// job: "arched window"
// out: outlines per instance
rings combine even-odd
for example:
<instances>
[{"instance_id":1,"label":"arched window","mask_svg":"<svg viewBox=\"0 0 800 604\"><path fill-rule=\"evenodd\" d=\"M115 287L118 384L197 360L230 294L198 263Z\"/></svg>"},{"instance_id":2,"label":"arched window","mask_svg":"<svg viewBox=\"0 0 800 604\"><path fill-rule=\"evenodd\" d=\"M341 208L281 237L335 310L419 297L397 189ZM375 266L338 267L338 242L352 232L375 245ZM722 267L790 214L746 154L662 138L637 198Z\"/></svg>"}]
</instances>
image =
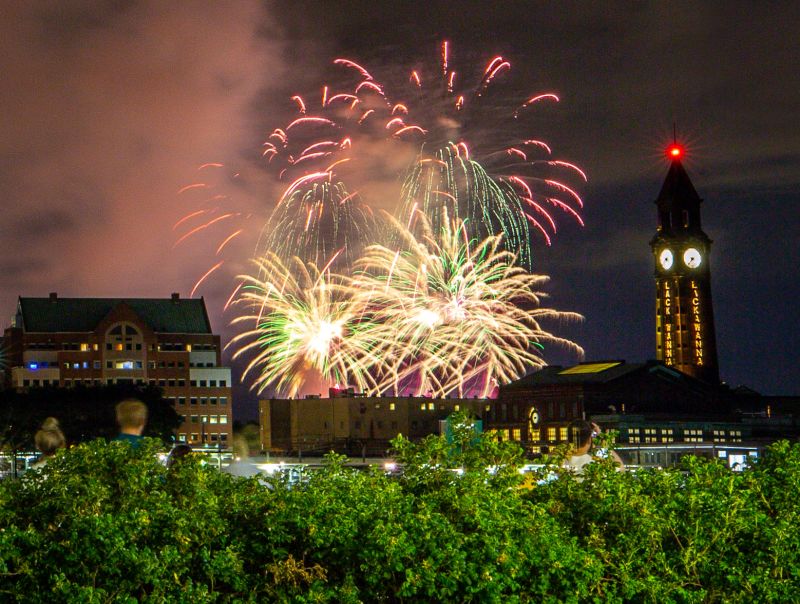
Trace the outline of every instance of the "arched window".
<instances>
[{"instance_id":1,"label":"arched window","mask_svg":"<svg viewBox=\"0 0 800 604\"><path fill-rule=\"evenodd\" d=\"M126 352L141 352L143 349L143 338L141 332L132 324L123 322L111 326L106 333L105 342L107 351Z\"/></svg>"}]
</instances>

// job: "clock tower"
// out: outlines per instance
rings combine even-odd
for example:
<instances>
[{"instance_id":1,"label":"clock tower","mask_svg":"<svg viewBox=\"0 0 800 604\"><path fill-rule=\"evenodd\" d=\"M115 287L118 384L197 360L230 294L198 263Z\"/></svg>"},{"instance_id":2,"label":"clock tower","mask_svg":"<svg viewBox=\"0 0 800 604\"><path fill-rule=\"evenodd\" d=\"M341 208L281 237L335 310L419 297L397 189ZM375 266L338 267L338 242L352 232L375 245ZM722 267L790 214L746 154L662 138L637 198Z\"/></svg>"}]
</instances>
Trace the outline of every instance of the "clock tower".
<instances>
[{"instance_id":1,"label":"clock tower","mask_svg":"<svg viewBox=\"0 0 800 604\"><path fill-rule=\"evenodd\" d=\"M701 228L700 206L701 201L682 164L684 149L675 143L668 150L667 155L670 161L670 167L656 202L658 213L657 231L650 243L655 262L656 300L656 357L667 365L712 384L719 384L719 372L711 292L709 255L712 241Z\"/></svg>"}]
</instances>

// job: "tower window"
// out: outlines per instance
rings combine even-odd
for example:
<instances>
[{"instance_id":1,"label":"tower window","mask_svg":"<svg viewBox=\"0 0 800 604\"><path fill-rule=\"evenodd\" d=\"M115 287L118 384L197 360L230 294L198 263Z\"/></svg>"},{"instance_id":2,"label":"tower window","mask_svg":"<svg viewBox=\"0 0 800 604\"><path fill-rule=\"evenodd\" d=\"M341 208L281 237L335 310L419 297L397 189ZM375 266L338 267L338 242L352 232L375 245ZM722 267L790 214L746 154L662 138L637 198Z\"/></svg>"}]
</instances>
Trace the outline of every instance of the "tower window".
<instances>
[{"instance_id":1,"label":"tower window","mask_svg":"<svg viewBox=\"0 0 800 604\"><path fill-rule=\"evenodd\" d=\"M689 213L686 209L682 211L683 224L684 228L689 226Z\"/></svg>"}]
</instances>

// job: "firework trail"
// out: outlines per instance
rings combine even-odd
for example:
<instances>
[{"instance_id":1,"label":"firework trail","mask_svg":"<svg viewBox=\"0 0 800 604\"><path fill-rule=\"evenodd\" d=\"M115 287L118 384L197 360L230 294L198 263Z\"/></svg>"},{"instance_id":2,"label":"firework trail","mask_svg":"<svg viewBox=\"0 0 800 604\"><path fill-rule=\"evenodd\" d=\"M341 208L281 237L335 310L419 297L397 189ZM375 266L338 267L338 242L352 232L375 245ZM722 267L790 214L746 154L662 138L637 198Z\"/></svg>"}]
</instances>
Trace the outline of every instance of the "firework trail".
<instances>
[{"instance_id":1,"label":"firework trail","mask_svg":"<svg viewBox=\"0 0 800 604\"><path fill-rule=\"evenodd\" d=\"M298 111L291 123L270 133L263 150L267 162L288 185L278 204L266 244L283 251L287 240L303 239L302 233L325 232L309 228L308 218L334 205L323 201L313 187L322 183L337 184L346 198L346 188L362 189L371 172L359 167L366 163L366 156L380 149L388 166L397 155L409 160L394 176L400 181L398 214L406 220L415 209L421 209L438 229L443 207L449 216L463 219L471 235L480 239L503 232L505 245L517 254L523 265L531 266L531 230L539 232L548 245L557 229L555 212L564 212L583 225L579 211L584 203L570 180L586 181L586 174L572 163L551 158L551 149L545 142L520 135L526 128L526 118L537 104L559 101L553 93L536 94L508 106L497 100L493 90L512 67L501 57L494 57L475 78L462 78L452 69L448 42L442 44L439 66L429 78L420 68L412 71L404 86L384 86L367 68L346 58L333 61L356 79L335 94L331 86L323 86L319 101L308 102L298 95L292 97ZM355 241L368 230L365 223L342 217L337 223L353 227ZM346 213L361 216L375 200ZM301 245L281 253L303 252ZM335 219L335 209L327 214Z\"/></svg>"},{"instance_id":2,"label":"firework trail","mask_svg":"<svg viewBox=\"0 0 800 604\"><path fill-rule=\"evenodd\" d=\"M581 355L584 351L576 344L546 331L539 322L543 320L581 320L582 316L539 306L545 294L536 290L549 278L530 273L516 264L515 256L501 248L502 235L489 236L481 241L472 240L463 221L442 216L440 232L434 232L428 219L418 211L419 228L409 228L396 220L391 220L402 242L400 251L379 245L369 246L357 264L358 271L351 283L351 288L370 309L373 353L383 360L380 392L392 391L397 394L413 389L416 394L487 396L496 384L509 382L524 375L528 370L546 365L542 356L543 344L560 345Z\"/></svg>"},{"instance_id":3,"label":"firework trail","mask_svg":"<svg viewBox=\"0 0 800 604\"><path fill-rule=\"evenodd\" d=\"M254 262L255 274L239 276L242 284L233 303L243 308L243 313L234 319L233 324L244 324L250 327L231 340L229 346L240 346L233 355L233 359L253 353L242 378L253 372L255 378L251 387L260 393L268 387L274 387L279 395L295 397L305 383L323 380L329 384L352 384L363 390L374 390L375 383L369 372L381 364L380 360L367 352L371 347L369 339L371 323L364 319L359 300L353 298L347 288L342 288L342 278L329 272L328 265L321 270L311 263L304 263L298 257L287 263L271 251Z\"/></svg>"},{"instance_id":4,"label":"firework trail","mask_svg":"<svg viewBox=\"0 0 800 604\"><path fill-rule=\"evenodd\" d=\"M586 174L574 164L552 158L550 148L545 142L526 136L526 118L536 105L560 100L555 94L546 93L529 96L511 106L505 105L494 89L511 69L510 63L500 56L493 57L475 76L458 74L452 66L448 42L442 42L438 69L427 75L418 70L412 71L407 81L412 90L403 106L408 110L403 126L413 125L420 131L420 150L416 160L407 172L402 188L400 215L408 218L415 209L421 209L432 222L435 231L444 226L439 221L445 207L449 216L463 219L471 236L482 239L498 233L503 233L505 246L516 254L523 265L531 267L531 232L538 232L548 245L557 230L556 213L565 212L583 226L579 211L583 205L581 197L566 179L586 181Z\"/></svg>"}]
</instances>

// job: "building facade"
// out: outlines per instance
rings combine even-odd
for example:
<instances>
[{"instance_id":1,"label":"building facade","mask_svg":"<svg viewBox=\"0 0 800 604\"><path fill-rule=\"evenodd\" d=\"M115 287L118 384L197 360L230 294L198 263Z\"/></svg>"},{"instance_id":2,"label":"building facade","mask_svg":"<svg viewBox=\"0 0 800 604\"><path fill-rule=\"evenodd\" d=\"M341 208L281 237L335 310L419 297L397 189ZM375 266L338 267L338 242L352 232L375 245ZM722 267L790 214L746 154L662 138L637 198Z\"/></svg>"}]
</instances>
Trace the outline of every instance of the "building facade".
<instances>
[{"instance_id":1,"label":"building facade","mask_svg":"<svg viewBox=\"0 0 800 604\"><path fill-rule=\"evenodd\" d=\"M684 373L714 384L719 383L719 371L711 290L710 250L712 241L701 228L700 198L682 164L682 149L676 145L671 148L671 165L657 200L658 216L657 232L650 242L655 264L656 298L656 358Z\"/></svg>"},{"instance_id":2,"label":"building facade","mask_svg":"<svg viewBox=\"0 0 800 604\"><path fill-rule=\"evenodd\" d=\"M681 372L658 361L631 363L618 360L581 363L570 367L550 366L500 388L499 396L484 417L484 428L516 441L530 454L547 453L560 445L568 445L567 430L570 422L583 419L595 422L605 430L615 430L618 451L626 463L635 466L659 466L674 465L685 455L724 457L732 467L745 464L747 458L758 455L769 444L781 439L796 440L800 431L800 414L788 396L785 403L775 397L763 397L752 390L715 385Z\"/></svg>"},{"instance_id":3,"label":"building facade","mask_svg":"<svg viewBox=\"0 0 800 604\"><path fill-rule=\"evenodd\" d=\"M390 447L390 441L401 434L412 440L418 440L428 435L440 433L441 423L454 412L461 411L478 418L486 413L492 402L485 399L441 399L418 397L365 397L349 392L339 392L332 390L330 398L308 397L301 399L266 399L259 401L259 419L262 450L275 453L295 453L324 454L331 450L352 455L384 455Z\"/></svg>"},{"instance_id":4,"label":"building facade","mask_svg":"<svg viewBox=\"0 0 800 604\"><path fill-rule=\"evenodd\" d=\"M8 387L19 388L88 386L125 383L160 387L183 421L176 434L178 440L194 445L227 446L230 441L233 420L231 370L221 364L220 336L213 334L203 299L181 299L177 293L166 299L61 298L54 292L47 298L20 297L13 324L5 330L4 345L6 352L5 382Z\"/></svg>"}]
</instances>

